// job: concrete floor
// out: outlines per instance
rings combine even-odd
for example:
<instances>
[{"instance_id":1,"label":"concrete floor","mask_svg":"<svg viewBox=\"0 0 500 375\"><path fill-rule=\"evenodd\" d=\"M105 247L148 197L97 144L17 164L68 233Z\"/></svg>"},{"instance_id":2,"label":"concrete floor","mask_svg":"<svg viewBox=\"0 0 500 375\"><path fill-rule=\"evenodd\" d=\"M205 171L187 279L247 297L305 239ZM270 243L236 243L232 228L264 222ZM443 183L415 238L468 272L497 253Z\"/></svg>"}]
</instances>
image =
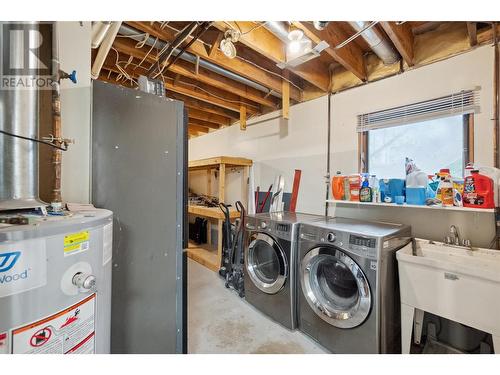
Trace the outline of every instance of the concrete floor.
<instances>
[{"instance_id":1,"label":"concrete floor","mask_svg":"<svg viewBox=\"0 0 500 375\"><path fill-rule=\"evenodd\" d=\"M188 264L188 353L241 353L280 354L325 353L325 350L299 331L291 331L279 325L260 312L244 300L239 298L235 292L225 288L223 282L216 273L189 259Z\"/></svg>"}]
</instances>

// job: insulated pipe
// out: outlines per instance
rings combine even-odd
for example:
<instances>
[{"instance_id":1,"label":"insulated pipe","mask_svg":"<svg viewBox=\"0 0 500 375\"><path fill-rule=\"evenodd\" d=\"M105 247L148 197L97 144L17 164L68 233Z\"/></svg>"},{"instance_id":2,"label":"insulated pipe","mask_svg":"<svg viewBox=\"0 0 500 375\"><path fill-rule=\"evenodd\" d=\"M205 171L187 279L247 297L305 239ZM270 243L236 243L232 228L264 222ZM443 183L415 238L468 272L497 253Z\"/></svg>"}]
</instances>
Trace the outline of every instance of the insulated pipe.
<instances>
[{"instance_id":1,"label":"insulated pipe","mask_svg":"<svg viewBox=\"0 0 500 375\"><path fill-rule=\"evenodd\" d=\"M220 67L217 65L202 59L199 59L199 66L206 69L248 86L254 88L267 94L270 94L278 98L282 98L280 94L271 90L266 87L230 71ZM124 24L122 24L119 30L119 35L127 36L137 41L143 41L144 37L143 38L144 33L136 29ZM155 43L156 38L149 36L144 44L151 46L155 45L160 50L165 47L166 43L160 40ZM196 64L197 62L197 56L186 51L180 57L180 59ZM173 56L177 56L181 51L178 49L174 49Z\"/></svg>"},{"instance_id":2,"label":"insulated pipe","mask_svg":"<svg viewBox=\"0 0 500 375\"><path fill-rule=\"evenodd\" d=\"M395 63L400 60L399 55L390 43L385 39L378 29L372 27L362 32L361 35L368 44L375 54L382 60L385 65L389 65ZM365 21L352 21L348 23L358 32L361 31L370 25L370 23Z\"/></svg>"},{"instance_id":3,"label":"insulated pipe","mask_svg":"<svg viewBox=\"0 0 500 375\"><path fill-rule=\"evenodd\" d=\"M92 66L91 73L91 77L94 79L98 79L101 69L108 54L111 48L115 38L120 28L122 21L116 21L118 22L113 22L110 28L101 44L96 57Z\"/></svg>"},{"instance_id":4,"label":"insulated pipe","mask_svg":"<svg viewBox=\"0 0 500 375\"><path fill-rule=\"evenodd\" d=\"M98 21L94 23L93 22L92 27L91 48L94 49L98 48L102 42L109 29L111 25L111 21Z\"/></svg>"},{"instance_id":5,"label":"insulated pipe","mask_svg":"<svg viewBox=\"0 0 500 375\"><path fill-rule=\"evenodd\" d=\"M0 210L21 209L39 207L45 204L38 199L38 142L17 138L4 134L0 134ZM38 138L39 124L39 89L35 87L5 87L0 90L0 130L25 137ZM37 66L26 66L25 56L27 46L39 46L41 42L35 26L38 22L24 23L18 23L0 22L0 51L6 50L10 52L8 56L10 66L26 68L35 68L39 67L37 58L29 64L36 63ZM4 59L8 58L4 54Z\"/></svg>"}]
</instances>

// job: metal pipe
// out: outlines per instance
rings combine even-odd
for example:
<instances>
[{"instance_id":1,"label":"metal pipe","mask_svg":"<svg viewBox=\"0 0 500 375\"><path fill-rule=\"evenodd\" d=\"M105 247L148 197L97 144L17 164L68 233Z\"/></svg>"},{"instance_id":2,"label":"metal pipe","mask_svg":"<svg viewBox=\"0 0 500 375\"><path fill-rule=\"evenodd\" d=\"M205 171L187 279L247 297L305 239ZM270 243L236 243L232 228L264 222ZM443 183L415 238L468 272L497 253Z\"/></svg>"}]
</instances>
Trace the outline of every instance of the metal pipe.
<instances>
[{"instance_id":1,"label":"metal pipe","mask_svg":"<svg viewBox=\"0 0 500 375\"><path fill-rule=\"evenodd\" d=\"M108 54L111 48L115 38L120 28L122 21L117 21L112 24L104 39L101 44L96 57L92 66L91 73L91 77L94 79L98 79L101 69Z\"/></svg>"},{"instance_id":2,"label":"metal pipe","mask_svg":"<svg viewBox=\"0 0 500 375\"><path fill-rule=\"evenodd\" d=\"M29 140L21 139L2 134L0 138L0 210L19 209L39 207L45 204L39 200L38 171L38 143ZM0 129L9 133L32 138L38 138L39 122L39 88L20 88L12 87L0 89ZM37 25L37 22L19 24L19 23L0 22L0 52L7 48L10 66L18 66L25 67L24 60L27 45L40 45L39 34L33 31L33 25ZM3 44L10 43L9 47ZM4 59L8 57L4 55Z\"/></svg>"},{"instance_id":3,"label":"metal pipe","mask_svg":"<svg viewBox=\"0 0 500 375\"><path fill-rule=\"evenodd\" d=\"M291 40L288 39L288 35L289 31L284 22L280 21L267 21L264 26L282 41L286 43L287 43Z\"/></svg>"},{"instance_id":4,"label":"metal pipe","mask_svg":"<svg viewBox=\"0 0 500 375\"><path fill-rule=\"evenodd\" d=\"M52 134L55 139L62 139L61 120L60 86L60 67L58 41L58 29L57 22L54 22L52 29L52 75L53 79L52 86ZM54 174L53 184L51 192L50 203L58 203L62 201L61 190L62 150L54 148L52 151L52 162Z\"/></svg>"},{"instance_id":5,"label":"metal pipe","mask_svg":"<svg viewBox=\"0 0 500 375\"><path fill-rule=\"evenodd\" d=\"M219 66L203 59L199 59L199 66L206 69L248 86L254 88L267 94L270 94L278 98L282 98L280 94L271 90L266 87L244 77L234 73ZM136 29L124 24L122 24L119 30L119 34L122 35L127 36L137 41L143 41L144 37L143 38L144 33ZM197 58L195 55L186 51L179 57L183 60L196 64ZM150 46L154 46L156 38L149 36L145 43ZM161 50L167 44L163 41L159 40L156 43L156 47ZM175 56L180 53L180 49L174 49L173 54Z\"/></svg>"},{"instance_id":6,"label":"metal pipe","mask_svg":"<svg viewBox=\"0 0 500 375\"><path fill-rule=\"evenodd\" d=\"M327 115L328 115L327 124L327 169L325 178L326 182L325 213L325 217L329 215L329 204L328 202L331 183L330 179L331 175L330 157L331 151L331 96L331 92L328 94Z\"/></svg>"},{"instance_id":7,"label":"metal pipe","mask_svg":"<svg viewBox=\"0 0 500 375\"><path fill-rule=\"evenodd\" d=\"M494 109L493 113L494 117L494 165L497 169L500 165L499 154L499 139L500 135L499 133L500 129L499 120L499 102L500 98L499 87L499 49L498 44L497 25L495 21L492 26L493 28L494 56L494 75L493 79L494 97Z\"/></svg>"},{"instance_id":8,"label":"metal pipe","mask_svg":"<svg viewBox=\"0 0 500 375\"><path fill-rule=\"evenodd\" d=\"M361 35L365 41L369 44L374 53L387 65L392 64L396 62L400 59L398 54L391 44L384 38L380 31L375 28L367 28L371 23L364 21L352 21L348 23L358 32L362 31ZM366 27L367 29L363 31Z\"/></svg>"},{"instance_id":9,"label":"metal pipe","mask_svg":"<svg viewBox=\"0 0 500 375\"><path fill-rule=\"evenodd\" d=\"M343 47L348 44L361 35L365 31L370 29L378 23L378 21L373 21L373 22L366 26L362 29L341 43L334 47L334 49L339 49Z\"/></svg>"}]
</instances>

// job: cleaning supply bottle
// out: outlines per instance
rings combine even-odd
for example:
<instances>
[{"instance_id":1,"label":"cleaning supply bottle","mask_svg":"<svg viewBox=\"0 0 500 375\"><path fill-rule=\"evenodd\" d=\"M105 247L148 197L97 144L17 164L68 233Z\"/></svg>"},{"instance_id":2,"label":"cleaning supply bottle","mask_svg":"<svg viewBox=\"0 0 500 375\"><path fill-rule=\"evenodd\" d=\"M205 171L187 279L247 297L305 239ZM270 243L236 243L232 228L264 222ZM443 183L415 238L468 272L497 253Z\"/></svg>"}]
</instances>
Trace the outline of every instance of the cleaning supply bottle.
<instances>
[{"instance_id":1,"label":"cleaning supply bottle","mask_svg":"<svg viewBox=\"0 0 500 375\"><path fill-rule=\"evenodd\" d=\"M345 176L343 180L344 186L344 198L342 199L349 201L350 199L350 188L349 177L347 176Z\"/></svg>"},{"instance_id":2,"label":"cleaning supply bottle","mask_svg":"<svg viewBox=\"0 0 500 375\"><path fill-rule=\"evenodd\" d=\"M376 175L371 175L369 179L369 186L371 187L372 191L372 202L381 202L380 192L379 183L378 179L377 179Z\"/></svg>"},{"instance_id":3,"label":"cleaning supply bottle","mask_svg":"<svg viewBox=\"0 0 500 375\"><path fill-rule=\"evenodd\" d=\"M492 179L487 176L480 174L478 170L472 170L470 176L465 177L464 185L463 202L464 207L479 208L495 208L494 195L494 184Z\"/></svg>"},{"instance_id":4,"label":"cleaning supply bottle","mask_svg":"<svg viewBox=\"0 0 500 375\"><path fill-rule=\"evenodd\" d=\"M361 185L360 175L358 174L353 174L348 177L349 183L349 200L352 201L359 201L360 183Z\"/></svg>"},{"instance_id":5,"label":"cleaning supply bottle","mask_svg":"<svg viewBox=\"0 0 500 375\"><path fill-rule=\"evenodd\" d=\"M449 207L454 205L453 185L449 177L443 177L439 187L441 200L443 206L445 207Z\"/></svg>"},{"instance_id":6,"label":"cleaning supply bottle","mask_svg":"<svg viewBox=\"0 0 500 375\"><path fill-rule=\"evenodd\" d=\"M369 185L369 175L364 173L359 194L359 198L360 202L372 202L372 189Z\"/></svg>"},{"instance_id":7,"label":"cleaning supply bottle","mask_svg":"<svg viewBox=\"0 0 500 375\"><path fill-rule=\"evenodd\" d=\"M472 170L474 170L475 169L473 163L468 163L465 168L464 171L464 178L471 175Z\"/></svg>"},{"instance_id":8,"label":"cleaning supply bottle","mask_svg":"<svg viewBox=\"0 0 500 375\"><path fill-rule=\"evenodd\" d=\"M340 171L337 171L335 176L332 179L332 190L333 198L336 200L343 200L345 199L344 192L344 176L342 176Z\"/></svg>"}]
</instances>

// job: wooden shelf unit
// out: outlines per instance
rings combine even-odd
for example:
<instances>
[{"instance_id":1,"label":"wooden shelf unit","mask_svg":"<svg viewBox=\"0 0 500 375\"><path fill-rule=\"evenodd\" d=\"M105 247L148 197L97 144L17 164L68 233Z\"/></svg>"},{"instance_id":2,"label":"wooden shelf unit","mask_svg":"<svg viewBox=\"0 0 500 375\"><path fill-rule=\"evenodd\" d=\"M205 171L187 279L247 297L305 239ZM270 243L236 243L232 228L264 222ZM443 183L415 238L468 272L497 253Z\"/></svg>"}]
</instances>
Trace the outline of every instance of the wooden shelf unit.
<instances>
[{"instance_id":1,"label":"wooden shelf unit","mask_svg":"<svg viewBox=\"0 0 500 375\"><path fill-rule=\"evenodd\" d=\"M225 217L219 207L209 207L194 205L188 205L188 213L194 215L208 218L207 232L207 238L208 244L198 245L190 242L186 250L188 257L214 271L218 271L221 263L222 251L222 228ZM219 172L218 189L218 194L214 194L218 197L219 202L225 202L226 174L226 169L242 169L242 179L243 177L241 200L245 207L247 207L248 187L248 180L250 167L253 163L252 160L238 157L221 156L204 159L189 161L188 166L189 172L206 170L207 195L212 195L212 173L215 169ZM211 246L211 231L212 221L216 221L218 237L217 246ZM239 212L234 209L230 209L230 218L233 220L239 217Z\"/></svg>"}]
</instances>

